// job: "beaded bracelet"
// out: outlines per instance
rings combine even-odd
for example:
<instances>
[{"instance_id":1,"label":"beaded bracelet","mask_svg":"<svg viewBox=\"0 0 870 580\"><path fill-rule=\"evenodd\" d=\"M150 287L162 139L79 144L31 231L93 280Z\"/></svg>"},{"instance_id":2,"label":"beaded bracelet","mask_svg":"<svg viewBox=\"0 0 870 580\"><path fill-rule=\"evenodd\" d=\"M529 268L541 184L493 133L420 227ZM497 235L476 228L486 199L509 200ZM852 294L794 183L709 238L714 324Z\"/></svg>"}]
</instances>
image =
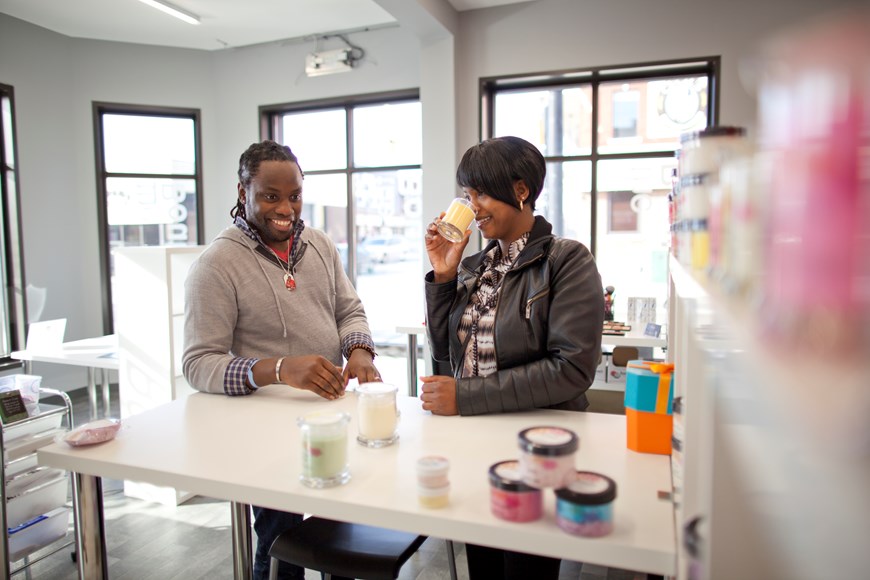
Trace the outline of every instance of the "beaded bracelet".
<instances>
[{"instance_id":1,"label":"beaded bracelet","mask_svg":"<svg viewBox=\"0 0 870 580\"><path fill-rule=\"evenodd\" d=\"M362 349L366 351L371 355L373 360L377 356L373 348L367 344L363 343L356 343L349 346L347 350L348 356L356 349Z\"/></svg>"},{"instance_id":2,"label":"beaded bracelet","mask_svg":"<svg viewBox=\"0 0 870 580\"><path fill-rule=\"evenodd\" d=\"M277 360L275 368L275 373L276 383L282 383L282 381L280 375L280 371L282 364L286 357L281 357Z\"/></svg>"}]
</instances>

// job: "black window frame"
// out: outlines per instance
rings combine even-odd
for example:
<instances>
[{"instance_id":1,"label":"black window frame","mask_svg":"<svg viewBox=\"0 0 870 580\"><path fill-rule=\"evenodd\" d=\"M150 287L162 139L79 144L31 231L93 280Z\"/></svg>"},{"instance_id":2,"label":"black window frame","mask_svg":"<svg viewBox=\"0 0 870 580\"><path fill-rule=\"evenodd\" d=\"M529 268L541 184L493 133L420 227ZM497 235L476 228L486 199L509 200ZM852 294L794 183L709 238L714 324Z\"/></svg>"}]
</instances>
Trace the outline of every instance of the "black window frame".
<instances>
[{"instance_id":1,"label":"black window frame","mask_svg":"<svg viewBox=\"0 0 870 580\"><path fill-rule=\"evenodd\" d=\"M111 280L111 249L109 239L109 226L107 222L106 180L115 177L127 177L157 179L191 179L191 174L127 173L106 172L104 161L103 114L109 114L140 116L191 118L194 124L195 165L193 178L196 188L196 221L197 227L196 242L199 246L204 243L203 186L202 163L201 113L199 109L189 108L98 102L92 102L94 130L98 224L100 229L99 248L103 319L103 334L110 334L114 333Z\"/></svg>"},{"instance_id":2,"label":"black window frame","mask_svg":"<svg viewBox=\"0 0 870 580\"><path fill-rule=\"evenodd\" d=\"M674 150L619 153L599 153L598 131L600 111L599 86L604 83L679 78L704 74L708 76L707 127L718 125L719 112L721 61L720 55L703 57L658 61L507 75L480 78L479 85L480 140L494 136L495 114L495 98L498 93L522 90L573 88L588 86L592 87L591 154L544 156L547 162L591 161L590 252L597 256L598 216L598 162L605 160L656 158L673 158Z\"/></svg>"},{"instance_id":3,"label":"black window frame","mask_svg":"<svg viewBox=\"0 0 870 580\"><path fill-rule=\"evenodd\" d=\"M21 212L20 163L17 147L17 140L14 86L0 83L0 98L9 102L10 112L10 126L6 126L4 120L0 114L0 203L2 203L2 273L3 283L5 287L5 300L2 306L5 312L5 326L0 331L5 334L6 352L0 352L0 371L21 367L23 363L11 358L10 353L25 347L27 321L26 282L23 254L23 241ZM7 134L13 150L7 152ZM14 162L10 164L10 153Z\"/></svg>"},{"instance_id":4,"label":"black window frame","mask_svg":"<svg viewBox=\"0 0 870 580\"><path fill-rule=\"evenodd\" d=\"M357 245L356 240L355 199L353 187L353 178L355 174L412 169L422 169L422 164L366 167L358 167L354 166L353 121L353 110L359 107L421 100L419 88L399 90L277 104L259 106L260 130L261 139L271 139L283 144L283 115L290 113L314 112L326 110L344 109L346 120L347 149L346 153L347 165L342 169L316 170L305 170L305 175L330 174L344 174L347 185L347 227L348 241L347 271L352 283L356 286Z\"/></svg>"}]
</instances>

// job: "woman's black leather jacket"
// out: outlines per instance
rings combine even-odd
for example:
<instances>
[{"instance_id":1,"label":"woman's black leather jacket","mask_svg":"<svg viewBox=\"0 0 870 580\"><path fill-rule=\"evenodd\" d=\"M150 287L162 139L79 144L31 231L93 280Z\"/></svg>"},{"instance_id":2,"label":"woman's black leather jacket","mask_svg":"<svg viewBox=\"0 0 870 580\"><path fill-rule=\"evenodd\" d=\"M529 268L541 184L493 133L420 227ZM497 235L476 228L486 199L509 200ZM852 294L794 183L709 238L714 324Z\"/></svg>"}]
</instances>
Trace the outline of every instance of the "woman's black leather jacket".
<instances>
[{"instance_id":1,"label":"woman's black leather jacket","mask_svg":"<svg viewBox=\"0 0 870 580\"><path fill-rule=\"evenodd\" d=\"M552 227L543 217L537 216L526 246L503 279L495 315L494 334L498 371L484 377L459 378L464 350L457 333L462 314L483 270L484 257L497 241L493 241L480 252L463 260L459 266L457 279L443 284L434 284L431 270L426 276L427 332L433 360L433 373L457 377L457 407L461 415L496 413L542 408L584 410L589 405L585 393L592 383L600 357L604 307L602 283L594 259L588 249L578 241L552 236Z\"/></svg>"}]
</instances>

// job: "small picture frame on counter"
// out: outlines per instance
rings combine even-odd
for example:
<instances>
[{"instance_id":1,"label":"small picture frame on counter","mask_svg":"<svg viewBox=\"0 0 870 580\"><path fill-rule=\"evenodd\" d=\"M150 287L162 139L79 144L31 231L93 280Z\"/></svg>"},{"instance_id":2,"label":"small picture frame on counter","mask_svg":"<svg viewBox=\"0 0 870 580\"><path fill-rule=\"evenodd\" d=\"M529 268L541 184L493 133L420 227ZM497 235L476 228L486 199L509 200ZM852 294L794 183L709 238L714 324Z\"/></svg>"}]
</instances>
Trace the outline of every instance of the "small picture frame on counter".
<instances>
[{"instance_id":1,"label":"small picture frame on counter","mask_svg":"<svg viewBox=\"0 0 870 580\"><path fill-rule=\"evenodd\" d=\"M659 324L651 323L647 323L644 331L644 335L646 336L658 338L660 335L662 326Z\"/></svg>"},{"instance_id":2,"label":"small picture frame on counter","mask_svg":"<svg viewBox=\"0 0 870 580\"><path fill-rule=\"evenodd\" d=\"M10 390L8 391L0 392L0 420L5 426L28 418L29 415L20 391L18 390Z\"/></svg>"}]
</instances>

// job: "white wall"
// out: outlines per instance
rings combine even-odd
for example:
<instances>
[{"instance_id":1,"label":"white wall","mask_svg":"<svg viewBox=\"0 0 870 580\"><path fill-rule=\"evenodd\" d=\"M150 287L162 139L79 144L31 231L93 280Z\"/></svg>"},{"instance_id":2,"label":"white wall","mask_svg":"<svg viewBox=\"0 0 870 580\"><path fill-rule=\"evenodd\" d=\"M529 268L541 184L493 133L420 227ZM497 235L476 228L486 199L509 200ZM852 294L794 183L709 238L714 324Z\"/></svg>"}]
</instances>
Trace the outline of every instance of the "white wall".
<instances>
[{"instance_id":1,"label":"white wall","mask_svg":"<svg viewBox=\"0 0 870 580\"><path fill-rule=\"evenodd\" d=\"M457 193L443 151L456 160L479 136L479 77L692 57L722 55L721 123L754 126L755 92L740 79L740 65L758 51L759 44L778 28L834 6L854 3L847 0L728 0L539 0L532 2L459 13L457 36L417 38L415 26L382 29L351 36L352 41L366 49L367 60L351 73L313 78L303 76L304 55L314 47L303 43L279 43L212 52L71 39L0 14L0 81L15 88L26 280L50 288L43 318L68 317L68 340L102 334L92 101L199 108L202 113L205 239L206 243L228 224L234 198L239 153L259 138L258 105L421 87L424 104L424 128L454 123L453 129L425 133L424 164L446 174L428 183L423 215L433 214ZM49 386L84 385L84 372L36 366ZM443 102L445 85L455 86L455 101L432 107L425 102L428 94Z\"/></svg>"}]
</instances>

